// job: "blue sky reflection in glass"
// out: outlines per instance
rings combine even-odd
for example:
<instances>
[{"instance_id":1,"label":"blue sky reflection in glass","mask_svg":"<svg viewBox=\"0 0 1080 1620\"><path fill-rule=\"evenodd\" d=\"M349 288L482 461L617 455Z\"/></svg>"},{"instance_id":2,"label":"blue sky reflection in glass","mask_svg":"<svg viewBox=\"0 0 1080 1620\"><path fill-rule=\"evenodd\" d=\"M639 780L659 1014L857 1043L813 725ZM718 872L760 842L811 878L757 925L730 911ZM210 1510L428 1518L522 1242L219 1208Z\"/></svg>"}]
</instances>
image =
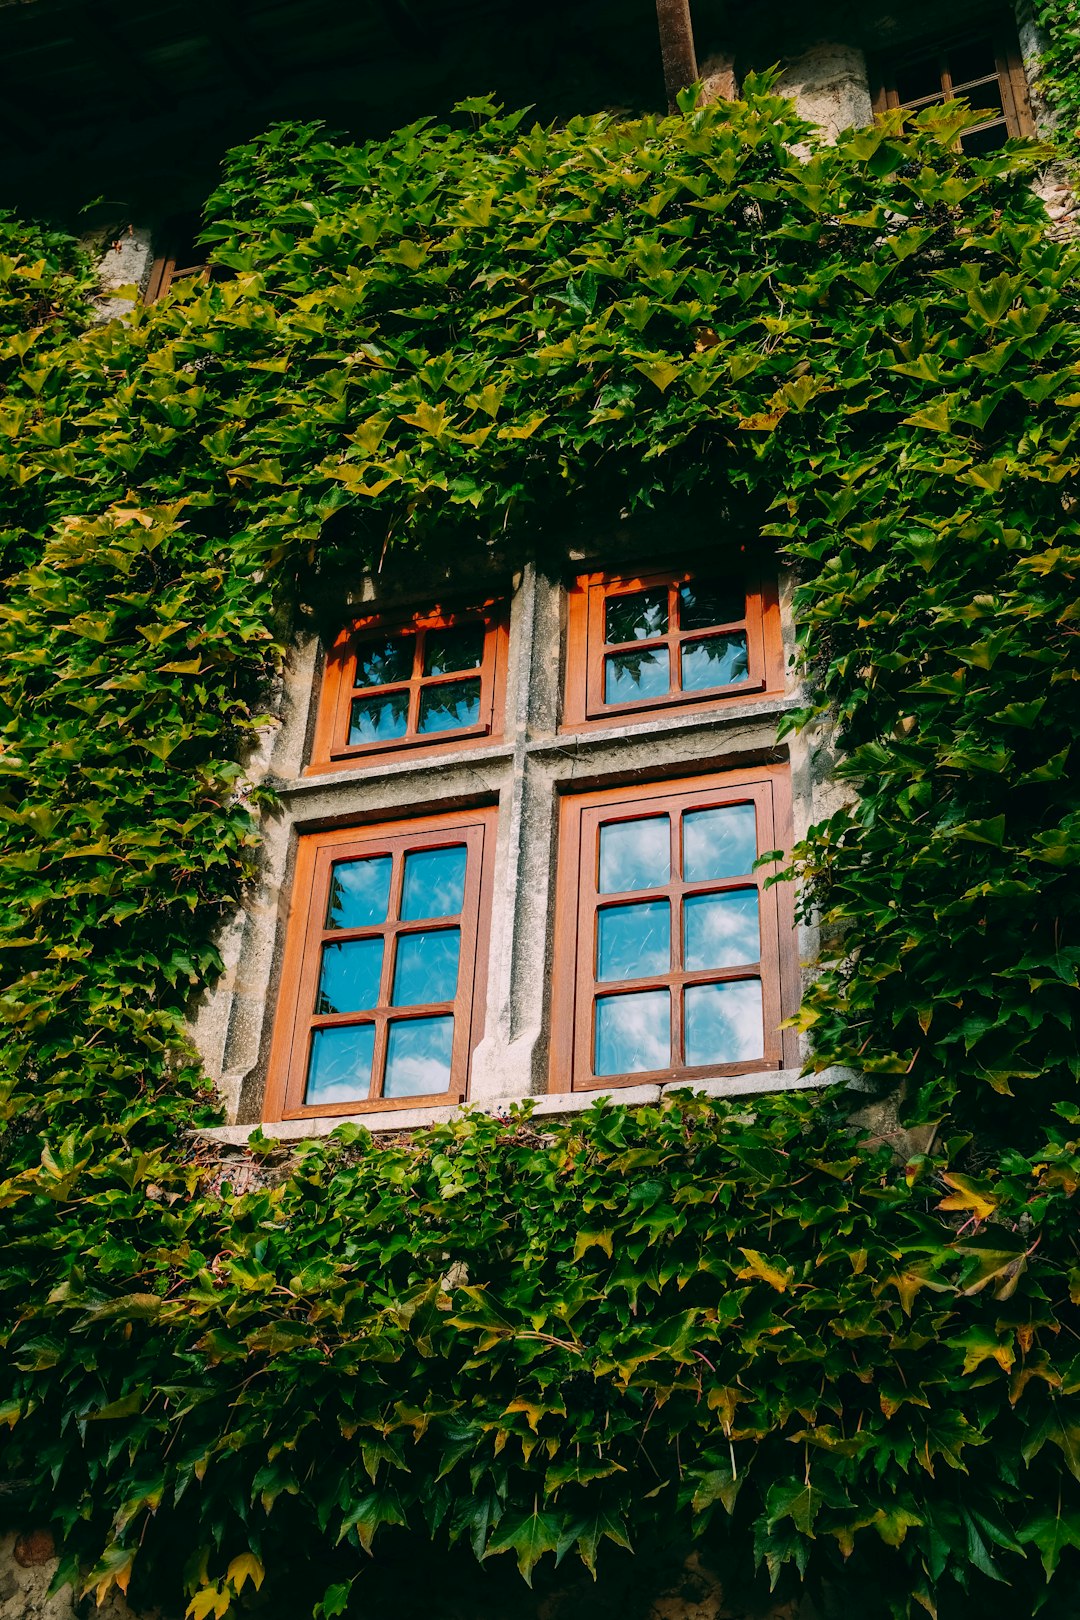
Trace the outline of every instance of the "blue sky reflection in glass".
<instances>
[{"instance_id":1,"label":"blue sky reflection in glass","mask_svg":"<svg viewBox=\"0 0 1080 1620\"><path fill-rule=\"evenodd\" d=\"M450 1085L454 1021L452 1016L436 1016L396 1022L390 1024L383 1095L388 1098L438 1094L448 1091Z\"/></svg>"},{"instance_id":2,"label":"blue sky reflection in glass","mask_svg":"<svg viewBox=\"0 0 1080 1620\"><path fill-rule=\"evenodd\" d=\"M369 1092L374 1046L375 1030L373 1024L360 1024L316 1029L313 1033L306 1090L304 1101L308 1106L365 1100Z\"/></svg>"},{"instance_id":3,"label":"blue sky reflection in glass","mask_svg":"<svg viewBox=\"0 0 1080 1620\"><path fill-rule=\"evenodd\" d=\"M391 741L402 737L406 734L408 722L409 692L407 688L384 694L376 692L353 699L350 706L349 746L357 746L378 741Z\"/></svg>"},{"instance_id":4,"label":"blue sky reflection in glass","mask_svg":"<svg viewBox=\"0 0 1080 1620\"><path fill-rule=\"evenodd\" d=\"M606 823L601 826L599 846L599 889L601 893L621 893L666 886L670 880L670 822L667 815Z\"/></svg>"},{"instance_id":5,"label":"blue sky reflection in glass","mask_svg":"<svg viewBox=\"0 0 1080 1620\"><path fill-rule=\"evenodd\" d=\"M682 686L684 691L700 691L743 682L748 677L749 665L748 641L744 632L720 633L703 640L684 643L681 649L682 671Z\"/></svg>"},{"instance_id":6,"label":"blue sky reflection in glass","mask_svg":"<svg viewBox=\"0 0 1080 1620\"><path fill-rule=\"evenodd\" d=\"M670 667L668 646L661 646L607 655L604 664L604 701L608 704L625 704L666 695L670 688Z\"/></svg>"},{"instance_id":7,"label":"blue sky reflection in glass","mask_svg":"<svg viewBox=\"0 0 1080 1620\"><path fill-rule=\"evenodd\" d=\"M455 845L450 847L412 851L405 858L404 883L400 916L403 921L456 916L461 913L464 901L467 854L466 845Z\"/></svg>"},{"instance_id":8,"label":"blue sky reflection in glass","mask_svg":"<svg viewBox=\"0 0 1080 1620\"><path fill-rule=\"evenodd\" d=\"M606 602L605 627L606 641L610 646L651 639L666 634L668 629L668 591L666 586L627 594L614 594Z\"/></svg>"},{"instance_id":9,"label":"blue sky reflection in glass","mask_svg":"<svg viewBox=\"0 0 1080 1620\"><path fill-rule=\"evenodd\" d=\"M392 1005L403 1006L450 1002L454 1000L457 987L461 929L454 927L402 935L398 938L393 987Z\"/></svg>"},{"instance_id":10,"label":"blue sky reflection in glass","mask_svg":"<svg viewBox=\"0 0 1080 1620\"><path fill-rule=\"evenodd\" d=\"M755 809L752 802L687 812L683 818L683 877L686 882L694 883L750 874L757 855Z\"/></svg>"},{"instance_id":11,"label":"blue sky reflection in glass","mask_svg":"<svg viewBox=\"0 0 1080 1620\"><path fill-rule=\"evenodd\" d=\"M441 731L462 729L475 725L479 720L481 701L481 682L479 677L460 681L443 682L423 687L421 692L418 731L425 735Z\"/></svg>"},{"instance_id":12,"label":"blue sky reflection in glass","mask_svg":"<svg viewBox=\"0 0 1080 1620\"><path fill-rule=\"evenodd\" d=\"M357 648L355 677L353 683L356 688L378 687L408 681L412 672L415 642L412 635L360 642Z\"/></svg>"},{"instance_id":13,"label":"blue sky reflection in glass","mask_svg":"<svg viewBox=\"0 0 1080 1620\"><path fill-rule=\"evenodd\" d=\"M597 936L597 979L602 982L633 979L668 972L671 965L670 932L670 904L666 900L602 908L598 913Z\"/></svg>"},{"instance_id":14,"label":"blue sky reflection in glass","mask_svg":"<svg viewBox=\"0 0 1080 1620\"><path fill-rule=\"evenodd\" d=\"M758 962L760 955L760 934L758 894L756 888L719 893L687 896L684 901L684 967L691 971L739 966Z\"/></svg>"},{"instance_id":15,"label":"blue sky reflection in glass","mask_svg":"<svg viewBox=\"0 0 1080 1620\"><path fill-rule=\"evenodd\" d=\"M393 858L387 855L335 863L332 874L326 921L327 929L347 929L360 928L383 923L387 916Z\"/></svg>"},{"instance_id":16,"label":"blue sky reflection in glass","mask_svg":"<svg viewBox=\"0 0 1080 1620\"><path fill-rule=\"evenodd\" d=\"M323 948L316 1011L318 1015L354 1012L375 1008L379 1001L384 940L380 937L325 944Z\"/></svg>"},{"instance_id":17,"label":"blue sky reflection in glass","mask_svg":"<svg viewBox=\"0 0 1080 1620\"><path fill-rule=\"evenodd\" d=\"M598 1076L640 1073L667 1069L671 1063L670 1022L670 992L666 989L599 997L596 1002L594 1072Z\"/></svg>"},{"instance_id":18,"label":"blue sky reflection in glass","mask_svg":"<svg viewBox=\"0 0 1080 1620\"><path fill-rule=\"evenodd\" d=\"M685 991L685 1033L686 1063L690 1066L743 1062L761 1058L764 1052L761 982L755 978L711 984L688 986Z\"/></svg>"}]
</instances>

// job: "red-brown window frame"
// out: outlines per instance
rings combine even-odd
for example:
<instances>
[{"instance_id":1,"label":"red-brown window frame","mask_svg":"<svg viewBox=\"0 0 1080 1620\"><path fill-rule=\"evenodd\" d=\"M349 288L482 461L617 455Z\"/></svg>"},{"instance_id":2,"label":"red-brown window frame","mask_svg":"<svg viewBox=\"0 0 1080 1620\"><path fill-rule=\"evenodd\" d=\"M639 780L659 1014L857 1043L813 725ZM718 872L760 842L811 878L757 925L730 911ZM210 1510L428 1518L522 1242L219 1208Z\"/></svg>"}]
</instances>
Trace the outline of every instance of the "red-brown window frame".
<instances>
[{"instance_id":1,"label":"red-brown window frame","mask_svg":"<svg viewBox=\"0 0 1080 1620\"><path fill-rule=\"evenodd\" d=\"M298 844L263 1113L266 1122L315 1117L334 1117L457 1103L466 1097L470 1056L482 1034L489 940L496 809L492 808L303 835ZM304 1102L311 1034L315 1028L362 1023L376 1023L372 1092L383 1076L389 1022L443 1015L451 1004L434 1003L392 1008L390 998L399 936L431 930L432 919L403 922L398 917L406 853L463 844L468 848L456 995L451 1007L455 1018L450 1087L444 1092L393 1098L372 1094L365 1100L308 1105ZM322 943L378 934L385 936L379 1006L363 1014L316 1014ZM344 861L390 854L394 861L387 923L351 930L324 929L334 864Z\"/></svg>"},{"instance_id":2,"label":"red-brown window frame","mask_svg":"<svg viewBox=\"0 0 1080 1620\"><path fill-rule=\"evenodd\" d=\"M994 52L996 75L1000 89L1005 126L1009 137L1034 135L1035 131L1027 77L1014 26L1007 17L998 14L990 16L985 26L964 28L915 42L895 51L878 53L871 58L872 99L875 116L907 104L900 101L895 79L898 70L912 63L928 60L937 54L939 76L945 99L952 98L953 86L947 63L948 52L980 40L988 40ZM979 105L977 87L969 93L962 88L959 93L975 107ZM987 127L998 120L988 120L972 129Z\"/></svg>"},{"instance_id":3,"label":"red-brown window frame","mask_svg":"<svg viewBox=\"0 0 1080 1620\"><path fill-rule=\"evenodd\" d=\"M143 297L144 304L150 305L164 298L176 283L184 279L193 278L203 283L210 280L210 266L204 261L186 264L179 260L175 251L169 251L155 258L152 264L150 275Z\"/></svg>"},{"instance_id":4,"label":"red-brown window frame","mask_svg":"<svg viewBox=\"0 0 1080 1620\"><path fill-rule=\"evenodd\" d=\"M778 1026L797 1009L799 984L792 887L788 882L764 888L768 867L748 875L758 890L762 953L759 963L732 969L683 970L681 900L686 890L720 892L748 887L747 877L688 884L674 873L680 869L674 862L668 885L632 893L634 902L668 898L672 906L673 969L666 974L644 974L640 980L600 983L595 974L596 913L604 906L631 899L631 895L598 895L596 882L583 884L584 859L597 860L600 823L670 813L673 839L679 838L685 810L755 802L759 853L791 846L791 778L787 766L774 765L640 786L621 786L563 798L560 813L555 937L560 941L553 975L550 1091L607 1091L632 1086L692 1082L707 1077L775 1071L798 1063L795 1032ZM690 1067L677 1064L667 1069L599 1077L592 1073L594 1007L598 995L622 994L664 986L672 990L672 1032L677 1044L682 1040L682 992L686 985L759 977L762 984L765 1051L761 1059Z\"/></svg>"},{"instance_id":5,"label":"red-brown window frame","mask_svg":"<svg viewBox=\"0 0 1080 1620\"><path fill-rule=\"evenodd\" d=\"M701 640L721 629L677 631L672 610L680 586L716 571L708 561L679 570L656 568L625 571L597 571L578 575L567 593L566 672L561 730L590 729L626 718L667 712L700 713L739 698L783 691L783 660L778 595L774 579L746 570L739 559L746 590L746 619L731 622L733 627L745 627L748 646L748 677L743 681L705 691L686 692L679 690L622 704L608 704L603 700L605 652L611 649L605 639L605 605L611 597L666 586L669 591L669 621L667 634L626 645L643 648L663 641L668 645L671 671L681 671L679 648L683 643Z\"/></svg>"},{"instance_id":6,"label":"red-brown window frame","mask_svg":"<svg viewBox=\"0 0 1080 1620\"><path fill-rule=\"evenodd\" d=\"M414 756L453 752L481 741L497 742L501 739L505 701L508 631L505 601L492 599L475 608L418 612L403 615L373 614L353 620L342 628L328 652L321 688L309 772L320 772L345 766L384 763L403 754ZM359 690L379 691L379 687L361 689L353 686L357 642L364 637L415 634L412 674L408 680L386 683L386 689L410 688L409 722L405 736L351 745L347 743L352 695ZM481 683L480 711L476 724L444 733L419 733L416 729L420 688L478 677ZM437 676L421 675L425 631L455 628L477 622L484 626L484 650L480 669Z\"/></svg>"}]
</instances>

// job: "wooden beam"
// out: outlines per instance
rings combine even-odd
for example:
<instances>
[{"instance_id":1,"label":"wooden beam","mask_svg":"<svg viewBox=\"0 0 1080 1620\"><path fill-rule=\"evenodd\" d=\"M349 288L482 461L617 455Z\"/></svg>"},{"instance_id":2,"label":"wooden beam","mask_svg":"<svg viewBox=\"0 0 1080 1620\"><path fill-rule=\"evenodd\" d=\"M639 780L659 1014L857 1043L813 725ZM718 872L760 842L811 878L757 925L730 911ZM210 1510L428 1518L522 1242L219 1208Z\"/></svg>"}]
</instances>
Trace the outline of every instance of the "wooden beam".
<instances>
[{"instance_id":1,"label":"wooden beam","mask_svg":"<svg viewBox=\"0 0 1080 1620\"><path fill-rule=\"evenodd\" d=\"M698 80L699 74L696 58L689 0L656 0L665 87L669 108L674 113L677 109L676 98L679 92Z\"/></svg>"}]
</instances>

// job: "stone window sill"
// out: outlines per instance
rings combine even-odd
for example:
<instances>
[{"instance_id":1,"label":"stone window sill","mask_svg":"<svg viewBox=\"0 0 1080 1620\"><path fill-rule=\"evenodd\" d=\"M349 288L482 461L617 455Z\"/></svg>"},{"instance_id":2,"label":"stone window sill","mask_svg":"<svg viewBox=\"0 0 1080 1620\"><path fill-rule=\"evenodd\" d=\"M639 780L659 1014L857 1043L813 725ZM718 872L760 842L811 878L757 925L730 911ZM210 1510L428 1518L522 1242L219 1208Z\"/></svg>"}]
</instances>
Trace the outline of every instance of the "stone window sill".
<instances>
[{"instance_id":1,"label":"stone window sill","mask_svg":"<svg viewBox=\"0 0 1080 1620\"><path fill-rule=\"evenodd\" d=\"M805 1075L793 1068L742 1076L706 1078L688 1086L685 1082L628 1087L613 1094L582 1092L534 1096L534 1119L586 1111L598 1102L623 1106L634 1106L659 1102L664 1093L689 1090L700 1095L732 1098L781 1091L820 1088L836 1084L858 1087L861 1079L853 1070L832 1066L816 1074ZM418 1129L457 1118L466 1110L500 1114L524 1099L509 1096L463 1105L445 1105L371 1113L360 1116L322 1117L285 1121L268 1126L236 1125L200 1129L198 1137L220 1144L243 1145L256 1130L263 1129L269 1139L291 1141L325 1136L344 1123L357 1123L373 1133Z\"/></svg>"}]
</instances>

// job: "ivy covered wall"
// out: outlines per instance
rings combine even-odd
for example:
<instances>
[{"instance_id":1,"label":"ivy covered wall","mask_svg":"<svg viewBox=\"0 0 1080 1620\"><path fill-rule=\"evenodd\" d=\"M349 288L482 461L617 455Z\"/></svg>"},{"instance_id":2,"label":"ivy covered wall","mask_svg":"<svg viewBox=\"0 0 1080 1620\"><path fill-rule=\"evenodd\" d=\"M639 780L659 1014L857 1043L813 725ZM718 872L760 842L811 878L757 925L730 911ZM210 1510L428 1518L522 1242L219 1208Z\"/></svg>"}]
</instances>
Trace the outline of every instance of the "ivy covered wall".
<instances>
[{"instance_id":1,"label":"ivy covered wall","mask_svg":"<svg viewBox=\"0 0 1080 1620\"><path fill-rule=\"evenodd\" d=\"M951 146L964 114L948 108L846 134L830 149L761 81L739 102L629 126L601 116L547 131L474 102L448 127L413 128L366 149L287 127L232 153L206 215L221 278L118 325L82 326L86 276L66 246L7 225L0 277L4 601L0 613L3 1014L2 1478L28 1524L51 1521L79 1589L191 1615L343 1615L384 1609L517 1612L519 1572L563 1607L632 1604L692 1549L742 1609L800 1594L824 1612L1020 1616L1074 1601L1080 1541L1080 1278L1072 1200L1080 1180L1077 1091L1076 575L1080 564L1078 251L1045 238L1021 150L970 163ZM189 1131L215 1110L185 1037L185 1015L218 968L213 936L257 868L259 803L243 773L298 597L396 555L467 557L497 532L528 548L572 515L583 524L712 489L800 567L799 622L811 700L836 714L854 807L812 831L794 866L836 949L802 1011L819 1060L856 1063L928 1129L906 1163L857 1133L845 1093L598 1110L553 1126L478 1116L379 1146L354 1126L289 1158L260 1140L222 1172Z\"/></svg>"}]
</instances>

